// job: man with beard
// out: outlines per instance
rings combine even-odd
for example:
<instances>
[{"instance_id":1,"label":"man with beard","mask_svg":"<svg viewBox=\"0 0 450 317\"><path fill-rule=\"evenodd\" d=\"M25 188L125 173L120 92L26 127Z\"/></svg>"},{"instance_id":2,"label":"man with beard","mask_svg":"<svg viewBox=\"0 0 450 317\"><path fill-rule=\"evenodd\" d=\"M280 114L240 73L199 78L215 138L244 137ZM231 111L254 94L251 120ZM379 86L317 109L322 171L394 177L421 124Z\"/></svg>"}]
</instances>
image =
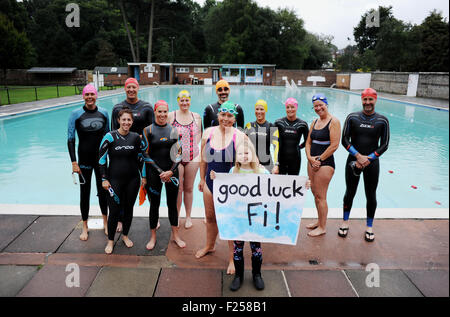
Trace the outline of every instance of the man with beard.
<instances>
[{"instance_id":1,"label":"man with beard","mask_svg":"<svg viewBox=\"0 0 450 317\"><path fill-rule=\"evenodd\" d=\"M218 120L218 110L222 104L228 101L230 92L230 87L228 82L224 80L219 80L216 84L216 93L218 97L218 101L214 104L209 104L205 109L203 116L203 126L205 130L210 127L219 125ZM237 113L235 126L240 127L243 131L244 127L244 114L242 109L240 105L236 104Z\"/></svg>"},{"instance_id":2,"label":"man with beard","mask_svg":"<svg viewBox=\"0 0 450 317\"><path fill-rule=\"evenodd\" d=\"M339 230L338 235L344 238L347 236L349 228L348 220L354 197L356 193L361 173L363 172L364 186L367 202L366 206L367 212L365 239L368 242L374 242L374 235L372 227L375 211L377 206L376 191L378 183L380 166L379 163L379 157L387 150L390 136L389 120L384 116L375 112L375 106L377 99L377 93L373 88L368 88L363 91L361 95L363 111L352 113L346 119L343 130L342 139L342 144L349 153L345 168L346 188L343 204L344 220Z\"/></svg>"}]
</instances>

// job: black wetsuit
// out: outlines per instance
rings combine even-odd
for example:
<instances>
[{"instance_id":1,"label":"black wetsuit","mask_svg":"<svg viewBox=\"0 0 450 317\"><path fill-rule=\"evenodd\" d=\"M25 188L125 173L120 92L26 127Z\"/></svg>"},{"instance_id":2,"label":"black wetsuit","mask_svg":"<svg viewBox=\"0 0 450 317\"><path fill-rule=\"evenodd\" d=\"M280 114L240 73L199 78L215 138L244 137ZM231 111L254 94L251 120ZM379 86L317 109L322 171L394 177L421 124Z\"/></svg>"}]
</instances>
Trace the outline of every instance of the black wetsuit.
<instances>
[{"instance_id":1,"label":"black wetsuit","mask_svg":"<svg viewBox=\"0 0 450 317\"><path fill-rule=\"evenodd\" d=\"M133 124L130 129L130 131L135 132L141 135L144 128L148 126L154 122L154 113L153 108L151 104L140 99L136 104L130 104L125 100L118 104L113 107L111 119L111 130L115 130L119 128L119 124L117 120L120 110L125 106L129 107L133 114Z\"/></svg>"},{"instance_id":2,"label":"black wetsuit","mask_svg":"<svg viewBox=\"0 0 450 317\"><path fill-rule=\"evenodd\" d=\"M279 166L279 175L299 175L301 164L301 156L300 151L305 145L309 130L307 123L303 120L297 118L293 121L288 120L286 117L276 120L275 125L278 129L279 137L279 152L278 156ZM303 141L300 145L301 138L303 135Z\"/></svg>"},{"instance_id":3,"label":"black wetsuit","mask_svg":"<svg viewBox=\"0 0 450 317\"><path fill-rule=\"evenodd\" d=\"M273 165L272 157L270 151L272 143L275 147L275 160L277 160L278 150L278 130L276 126L270 122L266 121L261 125L256 121L247 124L245 128L245 133L249 138L252 142L255 147L256 152L261 165L262 165L270 172L272 171Z\"/></svg>"},{"instance_id":4,"label":"black wetsuit","mask_svg":"<svg viewBox=\"0 0 450 317\"><path fill-rule=\"evenodd\" d=\"M342 137L342 144L350 154L347 159L345 172L346 182L346 191L344 197L343 207L344 213L344 220L348 220L349 215L359 182L360 177L355 175L350 164L356 160L355 154L358 153L368 156L371 163L362 170L364 181L364 185L367 202L366 206L367 212L368 225L371 226L377 205L376 192L379 176L379 161L378 157L384 153L388 147L390 135L389 121L385 116L375 113L369 116L361 112L357 112L349 114L344 125Z\"/></svg>"},{"instance_id":5,"label":"black wetsuit","mask_svg":"<svg viewBox=\"0 0 450 317\"><path fill-rule=\"evenodd\" d=\"M204 130L205 130L210 127L219 125L218 118L218 109L219 109L221 105L218 101L214 104L210 104L205 108L203 116L203 126ZM240 105L236 104L236 111L237 109L236 121L234 125L234 127L239 127L244 130L244 114L242 109Z\"/></svg>"},{"instance_id":6,"label":"black wetsuit","mask_svg":"<svg viewBox=\"0 0 450 317\"><path fill-rule=\"evenodd\" d=\"M148 156L145 166L148 175L146 188L150 202L150 208L149 215L150 229L155 229L158 223L162 186L162 182L159 175L163 172L169 171L173 172L173 181L165 182L166 195L166 199L168 207L168 213L171 226L178 226L178 212L177 208L178 188L178 184L173 182L178 182L178 166L181 161L182 157L181 137L176 128L168 124L161 126L155 123L150 126L145 128L143 132L143 136L144 148L147 152Z\"/></svg>"},{"instance_id":7,"label":"black wetsuit","mask_svg":"<svg viewBox=\"0 0 450 317\"><path fill-rule=\"evenodd\" d=\"M77 162L75 150L75 131L78 136L79 141L78 148L78 163L83 177L80 176L80 208L83 221L87 221L89 214L92 171L94 171L100 208L103 215L107 215L107 196L101 185L102 182L98 162L98 156L100 143L103 137L109 130L109 118L105 109L96 107L93 111L84 107L74 110L71 114L68 124L68 148L70 156L72 162ZM81 184L84 177L85 183Z\"/></svg>"},{"instance_id":8,"label":"black wetsuit","mask_svg":"<svg viewBox=\"0 0 450 317\"><path fill-rule=\"evenodd\" d=\"M100 168L103 180L108 180L116 196L112 196L107 192L110 214L108 218L108 240L114 240L115 235L120 213L123 209L123 235L128 235L132 220L133 214L133 209L140 186L139 156L145 154L143 150L144 146L138 133L130 132L124 136L119 133L117 129L106 134L101 143L99 157ZM109 155L109 165L107 168L106 159Z\"/></svg>"},{"instance_id":9,"label":"black wetsuit","mask_svg":"<svg viewBox=\"0 0 450 317\"><path fill-rule=\"evenodd\" d=\"M312 141L311 145L310 154L312 156L319 156L326 151L330 144L330 133L329 126L332 119L321 129L315 129L315 124L317 123L317 119L314 123L310 136ZM335 169L335 165L334 156L332 155L327 158L321 161L321 166L329 166Z\"/></svg>"}]
</instances>

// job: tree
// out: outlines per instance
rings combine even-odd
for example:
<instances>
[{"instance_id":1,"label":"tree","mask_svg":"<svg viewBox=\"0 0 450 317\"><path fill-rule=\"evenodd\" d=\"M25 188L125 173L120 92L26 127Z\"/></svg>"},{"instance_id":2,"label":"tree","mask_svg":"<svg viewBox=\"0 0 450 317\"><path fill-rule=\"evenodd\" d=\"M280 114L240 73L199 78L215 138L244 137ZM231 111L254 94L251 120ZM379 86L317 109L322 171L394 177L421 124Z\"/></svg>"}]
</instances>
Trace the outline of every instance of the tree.
<instances>
[{"instance_id":1,"label":"tree","mask_svg":"<svg viewBox=\"0 0 450 317\"><path fill-rule=\"evenodd\" d=\"M441 13L433 11L425 19L419 28L422 36L421 57L420 63L425 70L430 71L443 71L448 72L449 58L448 56L449 52L449 23L444 20Z\"/></svg>"},{"instance_id":2,"label":"tree","mask_svg":"<svg viewBox=\"0 0 450 317\"><path fill-rule=\"evenodd\" d=\"M14 26L11 20L9 20L7 16L0 12L0 37L2 40L2 44L0 47L0 64L4 72L9 68L26 68L30 67L34 57L33 54L33 49L24 32L19 32Z\"/></svg>"}]
</instances>

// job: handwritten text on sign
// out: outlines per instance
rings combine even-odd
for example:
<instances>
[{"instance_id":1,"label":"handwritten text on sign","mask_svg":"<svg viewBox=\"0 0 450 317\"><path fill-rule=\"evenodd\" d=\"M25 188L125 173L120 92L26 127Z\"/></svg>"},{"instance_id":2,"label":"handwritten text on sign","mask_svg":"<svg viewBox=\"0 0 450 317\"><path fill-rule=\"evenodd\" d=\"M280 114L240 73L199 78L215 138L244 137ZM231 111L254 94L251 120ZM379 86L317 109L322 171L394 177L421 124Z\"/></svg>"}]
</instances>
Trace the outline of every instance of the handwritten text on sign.
<instances>
[{"instance_id":1,"label":"handwritten text on sign","mask_svg":"<svg viewBox=\"0 0 450 317\"><path fill-rule=\"evenodd\" d=\"M255 174L232 174L217 173L214 182L214 203L220 238L224 240L254 241L296 245L301 217L306 193L305 185L307 178L302 176Z\"/></svg>"}]
</instances>

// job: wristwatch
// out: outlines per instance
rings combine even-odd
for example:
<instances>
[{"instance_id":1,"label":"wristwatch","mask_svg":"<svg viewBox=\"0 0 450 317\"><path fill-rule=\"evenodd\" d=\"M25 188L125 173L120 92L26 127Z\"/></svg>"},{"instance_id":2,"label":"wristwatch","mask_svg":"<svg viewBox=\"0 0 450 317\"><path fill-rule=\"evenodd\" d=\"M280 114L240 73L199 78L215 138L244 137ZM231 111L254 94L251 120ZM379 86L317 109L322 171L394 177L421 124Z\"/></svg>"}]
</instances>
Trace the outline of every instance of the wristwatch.
<instances>
[{"instance_id":1,"label":"wristwatch","mask_svg":"<svg viewBox=\"0 0 450 317\"><path fill-rule=\"evenodd\" d=\"M317 160L321 162L322 162L322 160L320 156L315 159Z\"/></svg>"}]
</instances>

